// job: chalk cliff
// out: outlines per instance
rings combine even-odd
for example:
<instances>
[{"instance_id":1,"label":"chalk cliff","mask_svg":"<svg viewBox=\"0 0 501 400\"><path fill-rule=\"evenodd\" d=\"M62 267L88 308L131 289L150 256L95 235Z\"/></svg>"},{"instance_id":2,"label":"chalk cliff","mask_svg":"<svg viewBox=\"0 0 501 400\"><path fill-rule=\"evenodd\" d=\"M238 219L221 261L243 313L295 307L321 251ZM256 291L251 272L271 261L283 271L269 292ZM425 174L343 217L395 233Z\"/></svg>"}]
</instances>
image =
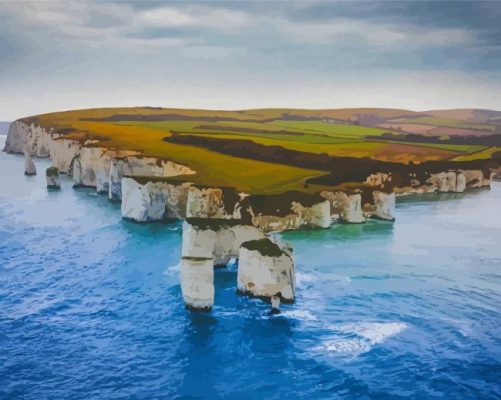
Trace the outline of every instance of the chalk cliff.
<instances>
[{"instance_id":1,"label":"chalk cliff","mask_svg":"<svg viewBox=\"0 0 501 400\"><path fill-rule=\"evenodd\" d=\"M485 171L481 169L467 169L457 168L455 169L448 169L443 171L430 173L418 177L416 173L409 173L409 184L400 185L394 184L392 173L377 173L369 175L365 181L368 186L375 188L389 188L397 195L404 195L414 193L431 193L435 192L448 193L463 193L465 190L486 187L490 187L491 181L491 176L494 171Z\"/></svg>"},{"instance_id":2,"label":"chalk cliff","mask_svg":"<svg viewBox=\"0 0 501 400\"><path fill-rule=\"evenodd\" d=\"M239 221L210 219L192 219L190 218L184 221L183 226L182 257L212 258L215 265L226 265L231 258L238 258L240 245L246 241L260 239L265 237L265 233L253 226L240 224Z\"/></svg>"},{"instance_id":3,"label":"chalk cliff","mask_svg":"<svg viewBox=\"0 0 501 400\"><path fill-rule=\"evenodd\" d=\"M373 197L373 204L369 205L369 209L367 214L373 218L391 221L395 220L394 214L395 206L395 193L387 193L379 191L373 191L372 195Z\"/></svg>"},{"instance_id":4,"label":"chalk cliff","mask_svg":"<svg viewBox=\"0 0 501 400\"><path fill-rule=\"evenodd\" d=\"M22 121L15 121L10 125L5 145L4 151L9 153L22 154L26 153L36 157L40 157L45 158L50 156L50 149L52 140L51 132L53 131L41 127L33 123L26 123Z\"/></svg>"},{"instance_id":5,"label":"chalk cliff","mask_svg":"<svg viewBox=\"0 0 501 400\"><path fill-rule=\"evenodd\" d=\"M260 297L265 297L270 299L275 296L286 302L290 302L294 301L295 295L295 277L294 264L291 248L281 247L268 238L250 241L242 243L240 248L238 270L237 285L239 293Z\"/></svg>"},{"instance_id":6,"label":"chalk cliff","mask_svg":"<svg viewBox=\"0 0 501 400\"><path fill-rule=\"evenodd\" d=\"M29 154L38 157L50 157L54 166L62 173L67 173L72 177L76 187L94 187L98 192L107 193L110 200L122 203L123 217L141 222L156 221L168 218L208 218L237 220L266 232L308 228L326 228L330 226L332 219L350 223L362 223L369 217L393 220L394 197L390 193L398 195L413 193L440 192L462 192L468 189L490 186L490 174L481 169L457 168L438 171L435 164L434 171L428 172L410 168L407 177L402 178L402 173L382 172L370 174L362 184L372 189L372 193L338 190L323 190L316 196L297 192L274 195L261 196L239 193L231 188L203 187L189 182L189 175L197 173L188 167L158 158L142 156L139 151L121 150L101 147L93 140L80 141L65 137L64 133L55 129L38 126L34 119L18 120L11 124L4 150L13 153ZM162 179L186 174L185 181L170 182ZM27 160L27 170L34 171L34 166Z\"/></svg>"},{"instance_id":7,"label":"chalk cliff","mask_svg":"<svg viewBox=\"0 0 501 400\"><path fill-rule=\"evenodd\" d=\"M352 194L338 191L335 192L331 191L323 191L319 194L328 200L330 207L330 212L333 218L337 219L343 222L352 223L360 223L365 222L365 219L362 208L362 201L361 194L357 193Z\"/></svg>"}]
</instances>

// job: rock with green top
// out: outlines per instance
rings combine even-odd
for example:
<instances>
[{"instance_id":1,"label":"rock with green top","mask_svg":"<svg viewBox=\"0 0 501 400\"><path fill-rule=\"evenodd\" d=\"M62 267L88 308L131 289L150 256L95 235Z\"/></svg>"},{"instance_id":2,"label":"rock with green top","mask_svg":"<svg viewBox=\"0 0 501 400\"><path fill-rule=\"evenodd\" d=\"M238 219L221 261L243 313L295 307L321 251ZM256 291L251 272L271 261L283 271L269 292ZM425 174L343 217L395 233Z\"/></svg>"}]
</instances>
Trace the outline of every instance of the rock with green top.
<instances>
[{"instance_id":1,"label":"rock with green top","mask_svg":"<svg viewBox=\"0 0 501 400\"><path fill-rule=\"evenodd\" d=\"M46 171L47 188L50 189L60 189L59 173L59 169L56 167L48 167Z\"/></svg>"}]
</instances>

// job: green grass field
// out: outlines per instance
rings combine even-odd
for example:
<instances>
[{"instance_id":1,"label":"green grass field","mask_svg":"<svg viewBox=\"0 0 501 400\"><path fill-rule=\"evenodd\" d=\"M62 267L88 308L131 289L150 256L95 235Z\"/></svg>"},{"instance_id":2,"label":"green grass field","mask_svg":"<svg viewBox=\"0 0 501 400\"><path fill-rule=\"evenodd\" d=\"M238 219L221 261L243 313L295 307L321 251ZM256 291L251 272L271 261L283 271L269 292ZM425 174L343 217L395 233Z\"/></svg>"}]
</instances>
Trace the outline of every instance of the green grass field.
<instances>
[{"instance_id":1,"label":"green grass field","mask_svg":"<svg viewBox=\"0 0 501 400\"><path fill-rule=\"evenodd\" d=\"M242 157L231 156L199 146L174 143L162 139L175 135L199 136L221 141L248 140L264 146L278 146L303 153L322 154L333 156L354 157L403 163L439 160L487 158L491 153L484 146L401 142L387 140L383 137L379 140L366 140L366 136L380 136L390 130L352 123L354 119L365 113L374 114L376 109L312 110L265 109L261 110L223 111L141 108L103 109L81 110L41 115L34 117L43 126L69 129L67 137L80 140L97 139L101 146L126 150L140 150L144 155L164 158L190 167L198 173L189 179L198 184L232 187L251 193L278 193L289 190L306 190L304 183L306 179L332 172L315 169L296 167ZM421 116L407 121L419 123L434 122L452 126L493 128L489 125L473 124L445 118ZM413 112L404 110L381 110L380 115L394 120Z\"/></svg>"}]
</instances>

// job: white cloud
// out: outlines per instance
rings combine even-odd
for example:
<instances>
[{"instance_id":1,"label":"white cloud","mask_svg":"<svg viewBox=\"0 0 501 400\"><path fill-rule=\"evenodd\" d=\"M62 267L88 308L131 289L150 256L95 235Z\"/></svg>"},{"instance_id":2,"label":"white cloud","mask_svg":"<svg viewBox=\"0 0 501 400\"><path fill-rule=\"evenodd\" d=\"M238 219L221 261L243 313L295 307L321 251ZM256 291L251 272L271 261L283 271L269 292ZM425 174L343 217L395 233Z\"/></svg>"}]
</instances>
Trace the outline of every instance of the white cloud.
<instances>
[{"instance_id":1,"label":"white cloud","mask_svg":"<svg viewBox=\"0 0 501 400\"><path fill-rule=\"evenodd\" d=\"M277 19L275 26L278 32L289 41L304 44L330 44L342 46L366 46L378 49L389 49L399 47L407 47L411 48L451 46L470 44L474 42L474 38L470 32L460 29L434 29L402 24L393 25L378 23L373 23L362 20L338 18L327 22L318 23L289 21L284 19Z\"/></svg>"},{"instance_id":2,"label":"white cloud","mask_svg":"<svg viewBox=\"0 0 501 400\"><path fill-rule=\"evenodd\" d=\"M146 10L138 14L137 19L142 22L146 25L158 27L172 27L181 26L192 25L196 24L196 20L192 16L177 9L172 7L163 7L154 9Z\"/></svg>"},{"instance_id":3,"label":"white cloud","mask_svg":"<svg viewBox=\"0 0 501 400\"><path fill-rule=\"evenodd\" d=\"M251 25L252 21L248 15L242 12L220 8L218 9L198 6L198 7L179 8L173 7L161 7L140 12L137 16L137 19L142 25L152 27L204 27L222 31L242 28Z\"/></svg>"}]
</instances>

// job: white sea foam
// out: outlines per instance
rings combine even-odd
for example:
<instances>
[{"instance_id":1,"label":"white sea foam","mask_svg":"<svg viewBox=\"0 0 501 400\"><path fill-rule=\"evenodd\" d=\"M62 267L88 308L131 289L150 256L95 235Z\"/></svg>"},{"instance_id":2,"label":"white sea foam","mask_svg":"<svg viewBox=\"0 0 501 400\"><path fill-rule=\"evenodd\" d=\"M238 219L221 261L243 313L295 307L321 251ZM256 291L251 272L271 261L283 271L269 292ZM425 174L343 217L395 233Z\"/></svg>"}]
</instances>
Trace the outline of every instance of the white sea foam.
<instances>
[{"instance_id":1,"label":"white sea foam","mask_svg":"<svg viewBox=\"0 0 501 400\"><path fill-rule=\"evenodd\" d=\"M287 317L304 321L316 321L318 320L316 316L314 314L307 310L291 310L289 311L282 311L281 314L282 315Z\"/></svg>"},{"instance_id":2,"label":"white sea foam","mask_svg":"<svg viewBox=\"0 0 501 400\"><path fill-rule=\"evenodd\" d=\"M295 277L296 283L296 287L301 287L308 286L308 284L314 282L318 280L318 278L316 275L302 272L296 272Z\"/></svg>"},{"instance_id":3,"label":"white sea foam","mask_svg":"<svg viewBox=\"0 0 501 400\"><path fill-rule=\"evenodd\" d=\"M447 322L449 323L458 330L458 331L463 337L467 337L471 336L473 330L472 325L472 324L467 321L463 320L459 320L451 318L442 318L442 320Z\"/></svg>"},{"instance_id":4,"label":"white sea foam","mask_svg":"<svg viewBox=\"0 0 501 400\"><path fill-rule=\"evenodd\" d=\"M383 342L387 338L395 335L401 332L407 328L407 324L399 322L393 322L389 323L360 323L344 324L338 327L337 329L343 332L350 333L354 333L368 340L372 344L377 344Z\"/></svg>"},{"instance_id":5,"label":"white sea foam","mask_svg":"<svg viewBox=\"0 0 501 400\"><path fill-rule=\"evenodd\" d=\"M177 264L172 266L167 267L163 274L169 276L174 276L179 274L180 268L180 263Z\"/></svg>"},{"instance_id":6,"label":"white sea foam","mask_svg":"<svg viewBox=\"0 0 501 400\"><path fill-rule=\"evenodd\" d=\"M335 334L324 341L321 346L317 346L314 350L348 354L359 354L370 351L373 346L380 344L388 338L398 334L407 328L407 324L398 322L392 322L388 323L351 323L339 325L335 325L331 327Z\"/></svg>"}]
</instances>

